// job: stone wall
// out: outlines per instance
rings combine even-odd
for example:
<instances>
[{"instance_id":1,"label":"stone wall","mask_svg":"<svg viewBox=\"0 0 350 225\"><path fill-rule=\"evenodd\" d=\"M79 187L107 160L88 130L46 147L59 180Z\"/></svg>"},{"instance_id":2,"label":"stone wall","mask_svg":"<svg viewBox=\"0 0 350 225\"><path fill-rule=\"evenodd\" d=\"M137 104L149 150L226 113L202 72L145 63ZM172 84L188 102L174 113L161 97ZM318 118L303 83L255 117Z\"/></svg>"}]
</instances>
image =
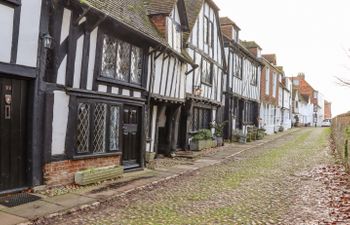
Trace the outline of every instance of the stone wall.
<instances>
[{"instance_id":1,"label":"stone wall","mask_svg":"<svg viewBox=\"0 0 350 225\"><path fill-rule=\"evenodd\" d=\"M345 144L345 140L349 140L350 143L350 136L348 132L347 134L347 128L349 133L350 129L350 111L349 113L343 114L336 117L332 120L332 135L336 149L337 152L341 157L347 164L348 165L350 164L350 160L349 159L345 159L345 150L344 146ZM349 150L350 152L350 148L348 148Z\"/></svg>"},{"instance_id":2,"label":"stone wall","mask_svg":"<svg viewBox=\"0 0 350 225\"><path fill-rule=\"evenodd\" d=\"M67 160L55 162L50 163L45 165L43 170L44 176L44 181L46 185L51 186L71 184L74 183L74 179L75 173L81 170L92 168L95 168L109 166L120 165L120 156L109 156L107 157L103 157L86 159L72 160Z\"/></svg>"}]
</instances>

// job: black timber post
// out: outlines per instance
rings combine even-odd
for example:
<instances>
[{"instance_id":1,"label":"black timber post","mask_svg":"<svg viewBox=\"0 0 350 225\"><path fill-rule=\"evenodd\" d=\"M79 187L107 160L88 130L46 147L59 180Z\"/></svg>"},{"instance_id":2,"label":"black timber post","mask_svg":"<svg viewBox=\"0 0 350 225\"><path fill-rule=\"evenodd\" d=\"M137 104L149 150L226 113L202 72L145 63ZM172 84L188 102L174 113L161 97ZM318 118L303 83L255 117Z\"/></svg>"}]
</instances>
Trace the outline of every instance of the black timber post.
<instances>
[{"instance_id":1,"label":"black timber post","mask_svg":"<svg viewBox=\"0 0 350 225\"><path fill-rule=\"evenodd\" d=\"M45 102L45 92L46 86L43 80L46 72L47 51L48 50L44 48L41 37L45 34L48 34L49 18L49 9L50 1L44 0L42 2L40 25L39 42L37 63L38 71L38 75L34 82L33 88L30 93L33 94L32 114L32 118L30 122L30 136L29 138L31 153L29 157L31 162L29 167L31 168L30 174L31 178L31 186L37 186L43 184L43 175L42 171L44 154L43 144L44 144L44 112L43 113Z\"/></svg>"}]
</instances>

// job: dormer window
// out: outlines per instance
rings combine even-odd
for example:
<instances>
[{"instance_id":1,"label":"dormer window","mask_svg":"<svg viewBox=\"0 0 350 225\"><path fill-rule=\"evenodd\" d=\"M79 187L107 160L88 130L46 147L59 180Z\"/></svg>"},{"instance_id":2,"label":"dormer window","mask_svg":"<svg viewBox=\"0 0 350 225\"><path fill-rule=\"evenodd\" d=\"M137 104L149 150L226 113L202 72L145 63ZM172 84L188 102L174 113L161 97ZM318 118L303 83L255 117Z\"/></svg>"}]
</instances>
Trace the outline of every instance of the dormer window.
<instances>
[{"instance_id":1,"label":"dormer window","mask_svg":"<svg viewBox=\"0 0 350 225\"><path fill-rule=\"evenodd\" d=\"M104 35L102 55L102 60L101 77L109 78L124 82L136 84L140 85L141 83L143 55L143 50L140 48L118 39L107 35Z\"/></svg>"}]
</instances>

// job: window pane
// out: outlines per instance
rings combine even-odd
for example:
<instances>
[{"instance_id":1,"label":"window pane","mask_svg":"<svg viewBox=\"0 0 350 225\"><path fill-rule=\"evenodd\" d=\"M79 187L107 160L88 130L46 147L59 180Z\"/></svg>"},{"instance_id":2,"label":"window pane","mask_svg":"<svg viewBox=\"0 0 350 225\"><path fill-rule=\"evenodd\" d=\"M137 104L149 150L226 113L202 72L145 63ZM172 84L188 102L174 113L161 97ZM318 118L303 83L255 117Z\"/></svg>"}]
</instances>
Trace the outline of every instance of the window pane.
<instances>
[{"instance_id":1,"label":"window pane","mask_svg":"<svg viewBox=\"0 0 350 225\"><path fill-rule=\"evenodd\" d=\"M105 136L106 130L106 119L107 105L105 104L97 103L96 105L95 103L94 118L94 124L93 143L93 152L96 153L101 153L105 152L105 144L106 134Z\"/></svg>"},{"instance_id":2,"label":"window pane","mask_svg":"<svg viewBox=\"0 0 350 225\"><path fill-rule=\"evenodd\" d=\"M114 78L115 72L115 66L117 57L116 53L117 49L116 41L112 38L111 38L106 35L104 37L103 48L102 67L102 76L110 78Z\"/></svg>"},{"instance_id":3,"label":"window pane","mask_svg":"<svg viewBox=\"0 0 350 225\"><path fill-rule=\"evenodd\" d=\"M128 82L129 81L130 67L130 44L127 43L122 41L118 41L118 45L117 64L116 72L117 74L117 79Z\"/></svg>"},{"instance_id":4,"label":"window pane","mask_svg":"<svg viewBox=\"0 0 350 225\"><path fill-rule=\"evenodd\" d=\"M110 111L110 130L109 145L110 151L115 151L119 150L119 140L120 126L119 121L120 123L120 108L117 106L111 106Z\"/></svg>"},{"instance_id":5,"label":"window pane","mask_svg":"<svg viewBox=\"0 0 350 225\"><path fill-rule=\"evenodd\" d=\"M140 48L136 47L132 47L131 58L131 82L139 84L141 83L142 65L142 51Z\"/></svg>"},{"instance_id":6,"label":"window pane","mask_svg":"<svg viewBox=\"0 0 350 225\"><path fill-rule=\"evenodd\" d=\"M80 103L78 106L78 113L77 132L76 145L76 149L77 153L87 153L89 152L89 148L90 120L89 121L90 115L90 105L85 103Z\"/></svg>"}]
</instances>

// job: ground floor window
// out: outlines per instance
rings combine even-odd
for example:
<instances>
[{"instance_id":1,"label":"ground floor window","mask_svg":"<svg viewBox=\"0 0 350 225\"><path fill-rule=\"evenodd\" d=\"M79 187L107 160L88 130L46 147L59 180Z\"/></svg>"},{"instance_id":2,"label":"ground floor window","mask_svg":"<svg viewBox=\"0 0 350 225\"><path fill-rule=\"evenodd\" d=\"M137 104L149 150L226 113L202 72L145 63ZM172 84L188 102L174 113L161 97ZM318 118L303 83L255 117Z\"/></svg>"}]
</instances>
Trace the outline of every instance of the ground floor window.
<instances>
[{"instance_id":1,"label":"ground floor window","mask_svg":"<svg viewBox=\"0 0 350 225\"><path fill-rule=\"evenodd\" d=\"M244 107L244 123L252 125L257 123L257 114L258 116L257 109L258 111L257 103L253 102L245 102Z\"/></svg>"},{"instance_id":2,"label":"ground floor window","mask_svg":"<svg viewBox=\"0 0 350 225\"><path fill-rule=\"evenodd\" d=\"M196 107L194 107L193 112L193 130L195 131L201 129L208 129L210 128L211 116L211 109Z\"/></svg>"},{"instance_id":3,"label":"ground floor window","mask_svg":"<svg viewBox=\"0 0 350 225\"><path fill-rule=\"evenodd\" d=\"M75 139L75 153L79 155L84 154L101 154L111 152L120 151L120 107L121 106L103 102L95 102L87 101L89 102L80 101L77 106L76 124Z\"/></svg>"}]
</instances>

